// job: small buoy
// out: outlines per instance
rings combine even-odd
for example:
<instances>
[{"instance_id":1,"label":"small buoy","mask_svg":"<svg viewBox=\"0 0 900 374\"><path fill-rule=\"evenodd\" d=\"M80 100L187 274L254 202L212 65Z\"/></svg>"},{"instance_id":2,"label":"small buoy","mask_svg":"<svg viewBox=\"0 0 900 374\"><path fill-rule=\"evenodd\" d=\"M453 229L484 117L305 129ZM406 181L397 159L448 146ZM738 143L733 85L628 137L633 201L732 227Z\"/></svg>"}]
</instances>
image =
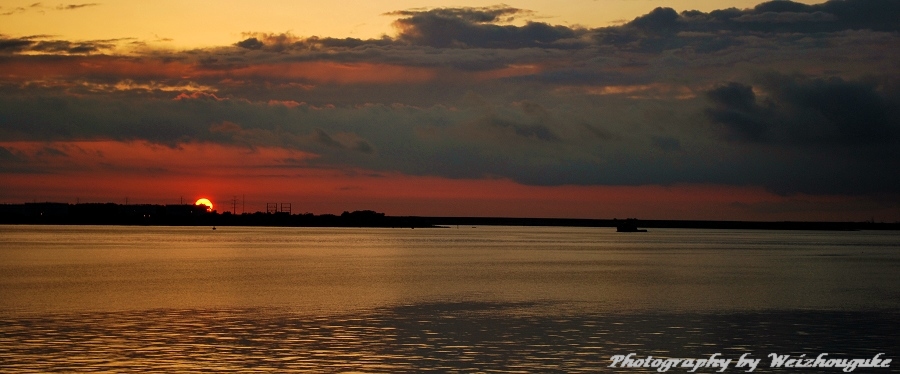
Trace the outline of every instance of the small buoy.
<instances>
[{"instance_id":1,"label":"small buoy","mask_svg":"<svg viewBox=\"0 0 900 374\"><path fill-rule=\"evenodd\" d=\"M212 230L216 230L216 229L215 225L212 229Z\"/></svg>"}]
</instances>

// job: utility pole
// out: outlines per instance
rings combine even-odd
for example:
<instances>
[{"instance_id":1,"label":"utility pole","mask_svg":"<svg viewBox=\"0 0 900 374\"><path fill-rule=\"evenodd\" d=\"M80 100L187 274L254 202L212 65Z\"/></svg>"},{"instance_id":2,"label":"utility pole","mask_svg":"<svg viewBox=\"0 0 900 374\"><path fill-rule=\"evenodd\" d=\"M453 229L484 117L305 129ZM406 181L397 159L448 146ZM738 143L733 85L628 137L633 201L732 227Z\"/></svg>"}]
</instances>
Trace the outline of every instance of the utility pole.
<instances>
[{"instance_id":1,"label":"utility pole","mask_svg":"<svg viewBox=\"0 0 900 374\"><path fill-rule=\"evenodd\" d=\"M232 206L232 214L236 214L236 195L233 195Z\"/></svg>"}]
</instances>

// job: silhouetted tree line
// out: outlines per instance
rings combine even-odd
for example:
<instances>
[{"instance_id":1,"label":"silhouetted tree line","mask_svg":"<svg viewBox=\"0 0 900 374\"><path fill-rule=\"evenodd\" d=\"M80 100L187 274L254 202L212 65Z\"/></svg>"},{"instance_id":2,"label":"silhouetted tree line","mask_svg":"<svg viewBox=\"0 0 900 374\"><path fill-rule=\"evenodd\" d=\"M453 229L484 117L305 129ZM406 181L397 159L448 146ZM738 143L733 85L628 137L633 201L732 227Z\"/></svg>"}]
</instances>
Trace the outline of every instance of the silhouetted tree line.
<instances>
[{"instance_id":1,"label":"silhouetted tree line","mask_svg":"<svg viewBox=\"0 0 900 374\"><path fill-rule=\"evenodd\" d=\"M566 219L491 217L436 217L390 216L370 210L346 211L339 215L328 214L316 215L311 213L293 214L285 212L265 213L261 212L240 214L209 212L205 206L182 204L169 205L96 203L72 204L47 202L46 203L0 204L0 224L59 224L82 225L153 225L176 226L278 226L301 227L386 227L409 228L474 226L552 226L621 228L625 225L641 229L670 228L792 230L900 230L900 223L854 222L781 222L735 221L673 220L601 219Z\"/></svg>"},{"instance_id":2,"label":"silhouetted tree line","mask_svg":"<svg viewBox=\"0 0 900 374\"><path fill-rule=\"evenodd\" d=\"M110 203L99 203L72 204L47 202L43 203L5 204L0 205L0 224L57 224L88 225L161 225L184 226L295 226L330 227L431 227L412 217L388 217L383 213L367 210L349 212L345 211L339 216L331 214L315 215L311 213L291 214L285 212L267 213L233 214L229 212L220 213L215 211L209 212L205 206L184 204L170 205L137 204L125 205Z\"/></svg>"}]
</instances>

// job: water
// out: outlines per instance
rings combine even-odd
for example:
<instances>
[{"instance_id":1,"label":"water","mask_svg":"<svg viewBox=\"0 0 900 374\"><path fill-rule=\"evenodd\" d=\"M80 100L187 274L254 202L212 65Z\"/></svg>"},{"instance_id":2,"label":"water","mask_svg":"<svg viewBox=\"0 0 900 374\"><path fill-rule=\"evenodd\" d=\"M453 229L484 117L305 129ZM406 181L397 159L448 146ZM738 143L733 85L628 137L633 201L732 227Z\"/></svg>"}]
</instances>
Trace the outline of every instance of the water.
<instances>
[{"instance_id":1,"label":"water","mask_svg":"<svg viewBox=\"0 0 900 374\"><path fill-rule=\"evenodd\" d=\"M208 228L202 227L0 226L0 372L424 372L657 372L649 368L609 368L611 355L634 353L641 357L706 358L717 352L736 361L745 352L764 361L755 372L842 372L836 368L802 369L768 368L770 353L867 359L879 353L898 360L897 322L900 318L900 234L893 232L789 232L718 230L653 230L647 233L616 234L612 229L496 227L433 229ZM897 371L898 363L889 368L855 370L882 373ZM689 372L684 368L672 368L669 372ZM746 372L733 366L727 372Z\"/></svg>"}]
</instances>

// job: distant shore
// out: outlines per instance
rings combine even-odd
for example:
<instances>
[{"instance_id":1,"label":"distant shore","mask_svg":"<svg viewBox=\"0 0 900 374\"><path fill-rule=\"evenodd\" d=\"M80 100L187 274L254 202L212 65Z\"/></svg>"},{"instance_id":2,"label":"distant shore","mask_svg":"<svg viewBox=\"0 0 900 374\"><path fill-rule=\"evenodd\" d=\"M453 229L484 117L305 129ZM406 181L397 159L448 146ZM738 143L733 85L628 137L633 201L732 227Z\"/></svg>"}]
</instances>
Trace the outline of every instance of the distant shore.
<instances>
[{"instance_id":1,"label":"distant shore","mask_svg":"<svg viewBox=\"0 0 900 374\"><path fill-rule=\"evenodd\" d=\"M165 205L127 205L108 203L67 204L63 203L26 203L22 204L0 204L0 224L94 225L202 226L261 226L284 227L371 227L430 228L468 226L556 226L579 227L620 227L627 223L644 229L663 228L782 230L817 230L840 231L873 230L900 230L900 222L889 223L869 222L811 222L789 221L770 222L758 221L670 220L608 219L485 217L448 217L390 216L369 210L345 212L339 215L328 214L316 215L310 213L292 214L285 212L260 212L239 214L210 212L203 206L183 204Z\"/></svg>"}]
</instances>

